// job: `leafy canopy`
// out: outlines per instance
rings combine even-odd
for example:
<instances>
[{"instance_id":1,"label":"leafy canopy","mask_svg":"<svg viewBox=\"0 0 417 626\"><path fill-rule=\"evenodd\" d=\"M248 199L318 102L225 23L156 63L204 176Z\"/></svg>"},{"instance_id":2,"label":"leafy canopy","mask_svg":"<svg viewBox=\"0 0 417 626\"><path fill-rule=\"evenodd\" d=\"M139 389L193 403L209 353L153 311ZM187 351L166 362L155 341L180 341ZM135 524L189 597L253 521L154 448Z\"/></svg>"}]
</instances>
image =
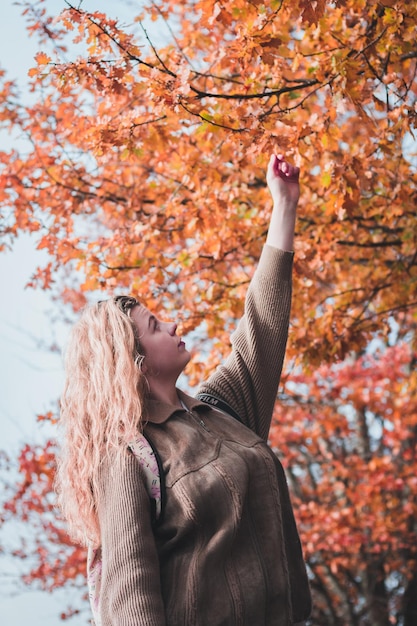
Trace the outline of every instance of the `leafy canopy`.
<instances>
[{"instance_id":1,"label":"leafy canopy","mask_svg":"<svg viewBox=\"0 0 417 626\"><path fill-rule=\"evenodd\" d=\"M53 285L58 267L80 270L80 286L65 278L62 296L78 308L90 290L126 290L146 299L149 305L179 311L186 331L196 327L204 320L209 335L225 344L218 331L241 312L242 297L264 238L269 212L269 197L264 184L266 159L271 151L283 152L302 166L302 199L299 213L291 355L302 355L307 365L342 356L350 349L360 350L376 331L388 335L388 318L407 319L416 302L416 178L412 148L416 116L415 4L403 2L325 1L261 2L203 0L146 4L129 29L115 19L68 4L56 20L47 14L42 1L25 6L30 30L40 37L43 49L29 73L34 102L26 107L16 103L13 84L4 80L2 90L2 123L22 132L30 143L27 153L3 152L0 201L3 213L3 246L22 230L37 231L40 245L51 253L51 263L35 273L32 283L47 289Z\"/></svg>"}]
</instances>

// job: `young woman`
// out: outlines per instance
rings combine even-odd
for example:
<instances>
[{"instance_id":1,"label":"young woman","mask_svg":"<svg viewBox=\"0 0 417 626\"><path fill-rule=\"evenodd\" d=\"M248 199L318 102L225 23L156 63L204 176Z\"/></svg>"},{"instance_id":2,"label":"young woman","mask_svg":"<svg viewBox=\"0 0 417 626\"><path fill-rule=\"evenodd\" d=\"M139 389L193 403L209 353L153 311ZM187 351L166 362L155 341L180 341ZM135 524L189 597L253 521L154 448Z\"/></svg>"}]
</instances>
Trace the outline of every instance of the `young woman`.
<instances>
[{"instance_id":1,"label":"young woman","mask_svg":"<svg viewBox=\"0 0 417 626\"><path fill-rule=\"evenodd\" d=\"M231 355L199 389L195 399L176 388L177 379L191 357L184 342L176 333L177 324L160 321L145 305L129 297L114 298L86 309L74 328L66 356L67 378L62 400L61 419L65 432L57 482L60 502L72 536L89 546L89 572L95 579L92 592L96 623L105 626L286 626L306 620L310 612L310 594L305 567L282 466L266 443L285 352L291 301L292 248L299 191L298 169L276 155L271 156L266 179L274 203L265 247L247 293L244 315L233 335ZM143 431L160 459L164 493L163 515L155 522L144 467L129 445Z\"/></svg>"}]
</instances>

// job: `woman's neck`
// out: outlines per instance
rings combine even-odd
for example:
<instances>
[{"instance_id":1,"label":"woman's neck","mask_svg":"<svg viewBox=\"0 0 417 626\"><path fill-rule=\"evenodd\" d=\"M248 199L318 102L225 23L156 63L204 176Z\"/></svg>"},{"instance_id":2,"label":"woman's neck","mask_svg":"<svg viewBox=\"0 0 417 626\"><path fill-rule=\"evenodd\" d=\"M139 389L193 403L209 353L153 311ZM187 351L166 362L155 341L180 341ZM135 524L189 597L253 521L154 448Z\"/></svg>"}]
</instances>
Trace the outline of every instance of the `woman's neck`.
<instances>
[{"instance_id":1,"label":"woman's neck","mask_svg":"<svg viewBox=\"0 0 417 626\"><path fill-rule=\"evenodd\" d=\"M178 396L177 389L176 385L157 384L161 382L153 380L154 381L149 381L150 393L151 398L152 398L167 404L178 407L182 407L181 401Z\"/></svg>"}]
</instances>

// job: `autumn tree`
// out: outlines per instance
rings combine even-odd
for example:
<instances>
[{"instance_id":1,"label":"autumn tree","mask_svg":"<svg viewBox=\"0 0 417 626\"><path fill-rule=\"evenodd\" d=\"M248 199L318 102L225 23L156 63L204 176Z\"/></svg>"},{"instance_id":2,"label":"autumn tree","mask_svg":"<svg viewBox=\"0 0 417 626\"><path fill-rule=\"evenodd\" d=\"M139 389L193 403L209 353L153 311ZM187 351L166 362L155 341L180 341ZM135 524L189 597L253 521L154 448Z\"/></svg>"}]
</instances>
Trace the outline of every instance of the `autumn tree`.
<instances>
[{"instance_id":1,"label":"autumn tree","mask_svg":"<svg viewBox=\"0 0 417 626\"><path fill-rule=\"evenodd\" d=\"M243 297L264 240L269 211L264 172L270 151L283 152L302 166L302 192L297 230L293 308L285 387L271 440L282 452L291 481L312 578L317 624L412 624L407 601L416 582L412 496L415 492L415 384L411 376L415 344L417 255L416 181L414 136L416 120L416 4L410 2L347 0L333 1L169 0L145 3L128 26L109 16L66 2L60 14L49 15L43 1L23 5L29 31L40 43L35 65L29 72L31 104L24 104L3 70L1 89L1 124L26 137L28 149L3 151L0 192L3 248L23 231L33 232L51 259L34 273L32 285L48 290L76 311L96 292L132 292L151 306L181 316L182 330L210 337L210 358L196 356L188 371L190 386L215 365L228 348L228 334L242 310ZM9 515L28 515L30 489L39 489L39 521L52 487L54 443L21 451L22 483L7 505ZM62 526L52 521L47 534L62 563L70 563L62 580L37 572L54 586L75 580L83 568L82 555L65 541ZM387 365L388 356L373 356L370 348L377 339L397 365ZM403 399L405 426L395 409L397 396ZM386 389L379 399L366 390ZM385 376L394 376L391 388L385 388ZM45 551L42 563L53 563Z\"/></svg>"},{"instance_id":2,"label":"autumn tree","mask_svg":"<svg viewBox=\"0 0 417 626\"><path fill-rule=\"evenodd\" d=\"M289 376L280 402L277 406L271 438L285 462L297 513L301 524L315 602L314 624L373 624L377 625L402 624L409 626L417 622L417 551L415 541L417 529L417 480L415 472L417 432L417 374L415 370L416 356L407 344L399 344L384 350L379 345L376 351L349 358L336 366L322 365L310 376L300 373Z\"/></svg>"}]
</instances>

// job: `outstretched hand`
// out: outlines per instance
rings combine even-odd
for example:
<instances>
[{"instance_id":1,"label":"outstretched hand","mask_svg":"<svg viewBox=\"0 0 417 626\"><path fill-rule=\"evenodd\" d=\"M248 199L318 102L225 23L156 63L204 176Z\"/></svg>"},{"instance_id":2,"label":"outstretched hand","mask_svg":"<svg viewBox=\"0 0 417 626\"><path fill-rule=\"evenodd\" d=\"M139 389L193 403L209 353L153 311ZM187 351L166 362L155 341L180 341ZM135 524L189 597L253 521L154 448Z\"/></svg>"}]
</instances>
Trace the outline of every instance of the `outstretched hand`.
<instances>
[{"instance_id":1,"label":"outstretched hand","mask_svg":"<svg viewBox=\"0 0 417 626\"><path fill-rule=\"evenodd\" d=\"M285 161L282 155L273 154L270 159L267 171L267 182L273 201L273 208L267 238L267 243L274 247L289 251L293 250L294 233L296 217L296 209L300 195L299 176L300 169Z\"/></svg>"},{"instance_id":2,"label":"outstretched hand","mask_svg":"<svg viewBox=\"0 0 417 626\"><path fill-rule=\"evenodd\" d=\"M267 183L273 199L274 204L284 204L295 209L300 195L299 176L300 171L299 168L285 161L282 155L272 154L268 165L267 176Z\"/></svg>"}]
</instances>

